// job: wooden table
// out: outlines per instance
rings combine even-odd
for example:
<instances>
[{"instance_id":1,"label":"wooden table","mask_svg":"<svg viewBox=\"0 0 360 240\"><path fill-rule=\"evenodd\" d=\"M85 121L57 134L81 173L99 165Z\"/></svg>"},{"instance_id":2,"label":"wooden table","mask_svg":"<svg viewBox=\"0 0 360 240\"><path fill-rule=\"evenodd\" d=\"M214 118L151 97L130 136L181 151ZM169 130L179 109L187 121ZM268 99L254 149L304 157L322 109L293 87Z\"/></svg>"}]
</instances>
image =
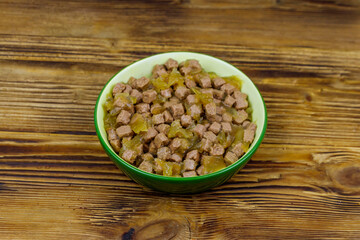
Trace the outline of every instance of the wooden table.
<instances>
[{"instance_id":1,"label":"wooden table","mask_svg":"<svg viewBox=\"0 0 360 240\"><path fill-rule=\"evenodd\" d=\"M178 224L176 239L360 239L360 2L356 0L311 0L203 1L199 0L149 1L35 1L1 1L0 8L0 239L129 239L143 227L153 223L149 237ZM227 183L210 191L193 195L170 195L146 189L132 181L118 170L105 154L98 141L93 125L93 113L97 95L110 77L127 65L144 57L167 51L194 51L209 54L228 61L245 72L255 83L264 97L268 110L268 128L263 143L246 167Z\"/></svg>"}]
</instances>

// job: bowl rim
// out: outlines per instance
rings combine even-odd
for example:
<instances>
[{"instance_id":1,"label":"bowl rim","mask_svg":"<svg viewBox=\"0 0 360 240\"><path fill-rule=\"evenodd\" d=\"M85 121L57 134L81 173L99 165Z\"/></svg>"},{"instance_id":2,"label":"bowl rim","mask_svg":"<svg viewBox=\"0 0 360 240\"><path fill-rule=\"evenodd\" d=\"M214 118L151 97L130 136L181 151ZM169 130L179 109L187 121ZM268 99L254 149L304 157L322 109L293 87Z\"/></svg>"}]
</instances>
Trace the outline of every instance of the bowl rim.
<instances>
[{"instance_id":1,"label":"bowl rim","mask_svg":"<svg viewBox=\"0 0 360 240\"><path fill-rule=\"evenodd\" d=\"M99 140L106 153L111 155L112 158L116 160L119 164L129 168L136 172L138 174L142 175L159 180L171 182L187 182L196 180L204 180L218 176L223 175L224 173L238 170L243 163L248 161L259 147L265 135L267 127L267 111L266 107L265 102L260 92L252 80L239 69L231 64L223 60L204 53L177 51L173 51L171 52L165 52L152 55L138 60L128 65L119 71L110 78L104 86L98 96L95 107L94 112L94 120L96 133ZM124 160L111 149L108 146L102 136L99 129L97 114L100 103L100 99L103 94L106 88L119 73L131 67L135 64L146 59L165 54L170 54L172 53L178 53L194 54L203 55L203 56L216 59L226 64L231 66L246 76L250 80L250 84L252 84L255 88L259 94L264 110L264 121L263 128L260 134L258 141L254 143L254 147L247 152L240 158L234 163L222 169L212 173L199 176L189 177L175 177L159 175L153 173L149 173L142 170L132 165Z\"/></svg>"}]
</instances>

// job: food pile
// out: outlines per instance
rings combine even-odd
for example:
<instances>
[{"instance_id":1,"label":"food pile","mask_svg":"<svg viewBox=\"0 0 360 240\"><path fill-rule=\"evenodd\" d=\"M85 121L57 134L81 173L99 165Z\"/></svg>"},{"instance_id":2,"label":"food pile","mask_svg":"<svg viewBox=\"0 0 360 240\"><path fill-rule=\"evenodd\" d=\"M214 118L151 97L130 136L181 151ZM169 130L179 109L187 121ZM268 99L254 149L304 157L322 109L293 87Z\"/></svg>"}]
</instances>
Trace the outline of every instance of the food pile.
<instances>
[{"instance_id":1,"label":"food pile","mask_svg":"<svg viewBox=\"0 0 360 240\"><path fill-rule=\"evenodd\" d=\"M247 151L255 136L256 124L251 121L251 108L248 103L246 94L241 92L241 82L235 77L220 77L215 74L204 71L197 60L190 59L181 63L169 58L164 65L155 65L150 78L143 77L136 79L132 77L125 83L117 83L114 87L105 104L106 113L104 121L108 139L115 152L117 152L122 159L144 171L166 176L189 177L207 174L217 171L235 162Z\"/></svg>"}]
</instances>

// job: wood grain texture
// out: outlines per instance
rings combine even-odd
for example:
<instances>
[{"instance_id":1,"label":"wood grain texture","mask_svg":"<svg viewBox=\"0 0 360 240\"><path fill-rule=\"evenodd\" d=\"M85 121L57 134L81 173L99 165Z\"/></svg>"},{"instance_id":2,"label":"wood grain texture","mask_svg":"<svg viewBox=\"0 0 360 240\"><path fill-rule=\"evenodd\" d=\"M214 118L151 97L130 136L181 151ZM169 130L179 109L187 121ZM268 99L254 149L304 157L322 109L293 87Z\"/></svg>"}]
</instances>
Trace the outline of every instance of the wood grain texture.
<instances>
[{"instance_id":1,"label":"wood grain texture","mask_svg":"<svg viewBox=\"0 0 360 240\"><path fill-rule=\"evenodd\" d=\"M154 236L163 232L163 239L168 239L176 233L175 239L360 239L360 2L356 0L310 0L204 1L200 0L148 1L20 1L0 1L0 137L0 239L130 239L133 235L146 232L146 236ZM224 185L203 193L192 195L171 195L146 189L132 181L117 169L104 153L96 137L93 122L93 111L97 96L110 77L127 65L146 56L167 51L195 51L213 55L231 63L242 70L253 80L264 97L268 110L268 129L262 145L245 168Z\"/></svg>"}]
</instances>

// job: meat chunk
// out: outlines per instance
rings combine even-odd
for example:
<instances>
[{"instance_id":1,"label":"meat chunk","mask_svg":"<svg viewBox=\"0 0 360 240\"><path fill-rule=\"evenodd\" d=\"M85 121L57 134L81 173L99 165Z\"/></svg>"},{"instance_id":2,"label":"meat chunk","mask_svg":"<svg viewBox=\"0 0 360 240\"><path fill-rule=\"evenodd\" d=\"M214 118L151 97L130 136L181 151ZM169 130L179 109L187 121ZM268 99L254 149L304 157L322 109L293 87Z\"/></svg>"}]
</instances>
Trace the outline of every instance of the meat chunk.
<instances>
[{"instance_id":1,"label":"meat chunk","mask_svg":"<svg viewBox=\"0 0 360 240\"><path fill-rule=\"evenodd\" d=\"M156 64L153 69L152 72L152 76L153 78L157 78L165 74L167 74L167 72L164 66L162 65Z\"/></svg>"},{"instance_id":2,"label":"meat chunk","mask_svg":"<svg viewBox=\"0 0 360 240\"><path fill-rule=\"evenodd\" d=\"M161 113L162 114L157 114L152 116L152 121L154 125L158 125L163 123L165 122L164 117L165 116Z\"/></svg>"},{"instance_id":3,"label":"meat chunk","mask_svg":"<svg viewBox=\"0 0 360 240\"><path fill-rule=\"evenodd\" d=\"M180 119L181 121L181 125L186 128L186 127L190 126L193 122L192 118L190 117L192 116L186 115L182 115Z\"/></svg>"},{"instance_id":4,"label":"meat chunk","mask_svg":"<svg viewBox=\"0 0 360 240\"><path fill-rule=\"evenodd\" d=\"M174 119L173 118L169 111L165 110L163 113L165 123L172 123Z\"/></svg>"},{"instance_id":5,"label":"meat chunk","mask_svg":"<svg viewBox=\"0 0 360 240\"><path fill-rule=\"evenodd\" d=\"M125 98L121 97L117 98L116 97L113 103L114 106L119 108L120 109L124 109L128 108L129 101Z\"/></svg>"},{"instance_id":6,"label":"meat chunk","mask_svg":"<svg viewBox=\"0 0 360 240\"><path fill-rule=\"evenodd\" d=\"M230 151L228 151L225 155L224 160L227 165L230 165L234 163L238 160L238 157L235 155L236 154Z\"/></svg>"},{"instance_id":7,"label":"meat chunk","mask_svg":"<svg viewBox=\"0 0 360 240\"><path fill-rule=\"evenodd\" d=\"M132 89L132 87L131 86L127 84L125 87L125 90L122 92L126 93L130 94L130 93Z\"/></svg>"},{"instance_id":8,"label":"meat chunk","mask_svg":"<svg viewBox=\"0 0 360 240\"><path fill-rule=\"evenodd\" d=\"M235 99L229 95L225 98L224 103L224 105L228 107L232 107L235 102Z\"/></svg>"},{"instance_id":9,"label":"meat chunk","mask_svg":"<svg viewBox=\"0 0 360 240\"><path fill-rule=\"evenodd\" d=\"M186 88L188 87L183 86L179 86L179 88L178 86L175 92L175 96L181 100L185 99L190 93L190 89Z\"/></svg>"},{"instance_id":10,"label":"meat chunk","mask_svg":"<svg viewBox=\"0 0 360 240\"><path fill-rule=\"evenodd\" d=\"M243 155L244 152L242 148L242 144L241 142L236 144L231 148L231 152L233 152L237 157L238 158Z\"/></svg>"},{"instance_id":11,"label":"meat chunk","mask_svg":"<svg viewBox=\"0 0 360 240\"><path fill-rule=\"evenodd\" d=\"M139 169L149 173L152 173L153 169L153 164L151 162L147 161L144 161L139 165Z\"/></svg>"},{"instance_id":12,"label":"meat chunk","mask_svg":"<svg viewBox=\"0 0 360 240\"><path fill-rule=\"evenodd\" d=\"M254 139L256 130L257 127L256 124L252 123L251 123L245 128L244 135L244 139L242 139L246 142L247 142L251 143Z\"/></svg>"},{"instance_id":13,"label":"meat chunk","mask_svg":"<svg viewBox=\"0 0 360 240\"><path fill-rule=\"evenodd\" d=\"M117 117L116 122L117 123L123 125L125 125L129 123L130 122L131 114L130 112L123 110L121 110L121 111Z\"/></svg>"},{"instance_id":14,"label":"meat chunk","mask_svg":"<svg viewBox=\"0 0 360 240\"><path fill-rule=\"evenodd\" d=\"M194 119L197 120L199 119L202 113L202 107L196 104L192 105L189 109L190 116Z\"/></svg>"},{"instance_id":15,"label":"meat chunk","mask_svg":"<svg viewBox=\"0 0 360 240\"><path fill-rule=\"evenodd\" d=\"M190 89L196 87L196 83L193 79L189 77L185 77L185 83L186 87L188 87Z\"/></svg>"},{"instance_id":16,"label":"meat chunk","mask_svg":"<svg viewBox=\"0 0 360 240\"><path fill-rule=\"evenodd\" d=\"M141 158L143 161L149 161L149 162L153 161L154 158L152 154L150 153L146 153L142 155Z\"/></svg>"},{"instance_id":17,"label":"meat chunk","mask_svg":"<svg viewBox=\"0 0 360 240\"><path fill-rule=\"evenodd\" d=\"M171 155L169 159L171 161L179 163L182 162L182 156L179 154L177 153L175 153Z\"/></svg>"},{"instance_id":18,"label":"meat chunk","mask_svg":"<svg viewBox=\"0 0 360 240\"><path fill-rule=\"evenodd\" d=\"M120 126L120 127L116 129L116 132L119 137L119 138L131 136L133 135L133 132L130 126L128 125L123 125L125 126Z\"/></svg>"},{"instance_id":19,"label":"meat chunk","mask_svg":"<svg viewBox=\"0 0 360 240\"><path fill-rule=\"evenodd\" d=\"M238 112L237 117L233 119L234 123L239 124L243 123L248 117L248 115L246 111L245 110L241 110L239 111Z\"/></svg>"},{"instance_id":20,"label":"meat chunk","mask_svg":"<svg viewBox=\"0 0 360 240\"><path fill-rule=\"evenodd\" d=\"M226 83L225 80L219 77L217 77L213 79L213 84L214 88L220 89L220 87Z\"/></svg>"},{"instance_id":21,"label":"meat chunk","mask_svg":"<svg viewBox=\"0 0 360 240\"><path fill-rule=\"evenodd\" d=\"M209 139L203 138L200 143L200 149L201 151L210 152L212 144L212 143Z\"/></svg>"},{"instance_id":22,"label":"meat chunk","mask_svg":"<svg viewBox=\"0 0 360 240\"><path fill-rule=\"evenodd\" d=\"M172 89L171 88L167 88L169 89L161 90L160 94L165 98L167 99L172 97Z\"/></svg>"},{"instance_id":23,"label":"meat chunk","mask_svg":"<svg viewBox=\"0 0 360 240\"><path fill-rule=\"evenodd\" d=\"M164 111L164 107L160 104L159 103L155 103L154 105L153 103L150 109L150 112L155 115L155 114L159 114L163 112Z\"/></svg>"},{"instance_id":24,"label":"meat chunk","mask_svg":"<svg viewBox=\"0 0 360 240\"><path fill-rule=\"evenodd\" d=\"M186 171L182 173L182 176L185 177L193 177L197 176L197 173L194 171Z\"/></svg>"},{"instance_id":25,"label":"meat chunk","mask_svg":"<svg viewBox=\"0 0 360 240\"><path fill-rule=\"evenodd\" d=\"M235 108L239 110L240 109L246 109L248 106L248 102L247 100L243 98L238 98L240 99L236 99L235 104Z\"/></svg>"},{"instance_id":26,"label":"meat chunk","mask_svg":"<svg viewBox=\"0 0 360 240\"><path fill-rule=\"evenodd\" d=\"M174 118L176 119L180 117L184 114L184 108L182 104L180 103L176 104L175 104L170 107L170 110Z\"/></svg>"},{"instance_id":27,"label":"meat chunk","mask_svg":"<svg viewBox=\"0 0 360 240\"><path fill-rule=\"evenodd\" d=\"M137 156L137 153L133 150L128 149L124 151L122 155L122 159L123 159L128 162L132 164L133 164Z\"/></svg>"},{"instance_id":28,"label":"meat chunk","mask_svg":"<svg viewBox=\"0 0 360 240\"><path fill-rule=\"evenodd\" d=\"M177 69L178 67L178 62L175 60L171 58L169 58L164 65L165 65L165 66L168 71L172 71L173 69Z\"/></svg>"},{"instance_id":29,"label":"meat chunk","mask_svg":"<svg viewBox=\"0 0 360 240\"><path fill-rule=\"evenodd\" d=\"M200 92L204 94L206 94L212 98L213 98L213 93L214 89L210 88L202 88L204 89L200 89Z\"/></svg>"},{"instance_id":30,"label":"meat chunk","mask_svg":"<svg viewBox=\"0 0 360 240\"><path fill-rule=\"evenodd\" d=\"M226 112L222 114L222 118L224 122L232 122L233 117L232 116L230 113Z\"/></svg>"},{"instance_id":31,"label":"meat chunk","mask_svg":"<svg viewBox=\"0 0 360 240\"><path fill-rule=\"evenodd\" d=\"M221 128L221 124L218 122L213 122L209 127L208 131L209 130L211 131L215 134L218 134L220 132Z\"/></svg>"},{"instance_id":32,"label":"meat chunk","mask_svg":"<svg viewBox=\"0 0 360 240\"><path fill-rule=\"evenodd\" d=\"M132 87L130 88L136 88L135 82L136 80L136 78L132 77L131 76L128 80L127 84L129 84L127 85Z\"/></svg>"},{"instance_id":33,"label":"meat chunk","mask_svg":"<svg viewBox=\"0 0 360 240\"><path fill-rule=\"evenodd\" d=\"M198 100L194 94L191 94L187 96L185 101L186 101L187 104L192 105L198 103Z\"/></svg>"},{"instance_id":34,"label":"meat chunk","mask_svg":"<svg viewBox=\"0 0 360 240\"><path fill-rule=\"evenodd\" d=\"M162 147L158 149L157 152L157 157L164 160L168 160L170 158L171 154L170 148L168 147Z\"/></svg>"},{"instance_id":35,"label":"meat chunk","mask_svg":"<svg viewBox=\"0 0 360 240\"><path fill-rule=\"evenodd\" d=\"M157 154L157 147L155 146L155 142L153 141L151 142L150 142L149 146L149 150L148 150L150 154L155 155Z\"/></svg>"},{"instance_id":36,"label":"meat chunk","mask_svg":"<svg viewBox=\"0 0 360 240\"><path fill-rule=\"evenodd\" d=\"M242 124L243 128L247 128L247 127L251 122L249 120L245 120Z\"/></svg>"},{"instance_id":37,"label":"meat chunk","mask_svg":"<svg viewBox=\"0 0 360 240\"><path fill-rule=\"evenodd\" d=\"M155 137L154 142L156 147L159 148L168 144L169 143L169 139L168 138L165 134L161 132L162 133L160 133Z\"/></svg>"},{"instance_id":38,"label":"meat chunk","mask_svg":"<svg viewBox=\"0 0 360 240\"><path fill-rule=\"evenodd\" d=\"M195 170L197 164L194 160L188 159L186 159L182 162L184 163L183 167L185 171L191 171Z\"/></svg>"},{"instance_id":39,"label":"meat chunk","mask_svg":"<svg viewBox=\"0 0 360 240\"><path fill-rule=\"evenodd\" d=\"M199 176L204 175L204 166L202 165L198 167L196 171Z\"/></svg>"},{"instance_id":40,"label":"meat chunk","mask_svg":"<svg viewBox=\"0 0 360 240\"><path fill-rule=\"evenodd\" d=\"M225 92L221 90L218 90L214 89L213 91L213 95L215 99L220 100L222 100L224 97L225 96Z\"/></svg>"},{"instance_id":41,"label":"meat chunk","mask_svg":"<svg viewBox=\"0 0 360 240\"><path fill-rule=\"evenodd\" d=\"M130 93L130 96L134 97L136 99L136 103L139 103L142 99L142 93L140 92L136 89L132 89Z\"/></svg>"},{"instance_id":42,"label":"meat chunk","mask_svg":"<svg viewBox=\"0 0 360 240\"><path fill-rule=\"evenodd\" d=\"M225 150L223 146L219 144L214 144L211 148L210 153L211 155L216 156L221 156L223 155Z\"/></svg>"},{"instance_id":43,"label":"meat chunk","mask_svg":"<svg viewBox=\"0 0 360 240\"><path fill-rule=\"evenodd\" d=\"M114 128L110 128L106 130L107 134L107 137L109 141L112 140L114 140L119 139L119 138L116 133L116 130Z\"/></svg>"},{"instance_id":44,"label":"meat chunk","mask_svg":"<svg viewBox=\"0 0 360 240\"><path fill-rule=\"evenodd\" d=\"M163 133L167 135L168 132L170 128L170 125L166 124L161 124L157 126L156 125L156 130L161 133Z\"/></svg>"},{"instance_id":45,"label":"meat chunk","mask_svg":"<svg viewBox=\"0 0 360 240\"><path fill-rule=\"evenodd\" d=\"M232 130L231 124L228 122L222 122L221 124L222 126L222 130L226 133L230 133Z\"/></svg>"},{"instance_id":46,"label":"meat chunk","mask_svg":"<svg viewBox=\"0 0 360 240\"><path fill-rule=\"evenodd\" d=\"M200 160L200 154L198 150L193 150L189 152L188 152L186 156L186 159L191 159L197 162Z\"/></svg>"},{"instance_id":47,"label":"meat chunk","mask_svg":"<svg viewBox=\"0 0 360 240\"><path fill-rule=\"evenodd\" d=\"M143 102L148 103L149 103L153 102L156 98L157 94L155 90L151 89L151 90L144 91L143 94L143 99L142 97Z\"/></svg>"},{"instance_id":48,"label":"meat chunk","mask_svg":"<svg viewBox=\"0 0 360 240\"><path fill-rule=\"evenodd\" d=\"M242 91L237 90L233 92L232 96L236 99L245 99L247 98L247 94L240 92Z\"/></svg>"},{"instance_id":49,"label":"meat chunk","mask_svg":"<svg viewBox=\"0 0 360 240\"><path fill-rule=\"evenodd\" d=\"M217 114L213 116L208 116L208 119L211 123L216 122L222 122L222 116L221 115L217 115Z\"/></svg>"},{"instance_id":50,"label":"meat chunk","mask_svg":"<svg viewBox=\"0 0 360 240\"><path fill-rule=\"evenodd\" d=\"M146 113L150 111L150 105L147 103L140 103L136 105L135 104L135 108L138 113Z\"/></svg>"},{"instance_id":51,"label":"meat chunk","mask_svg":"<svg viewBox=\"0 0 360 240\"><path fill-rule=\"evenodd\" d=\"M194 134L195 133L200 137L202 137L204 133L206 130L205 126L201 124L197 124L193 129Z\"/></svg>"},{"instance_id":52,"label":"meat chunk","mask_svg":"<svg viewBox=\"0 0 360 240\"><path fill-rule=\"evenodd\" d=\"M143 138L145 142L149 142L150 141L154 138L155 138L158 133L158 132L155 128L151 127L153 128L149 128L147 132L144 134Z\"/></svg>"},{"instance_id":53,"label":"meat chunk","mask_svg":"<svg viewBox=\"0 0 360 240\"><path fill-rule=\"evenodd\" d=\"M204 76L202 77L201 77L199 81L199 85L203 88L210 88L212 87L211 80L209 76Z\"/></svg>"},{"instance_id":54,"label":"meat chunk","mask_svg":"<svg viewBox=\"0 0 360 240\"><path fill-rule=\"evenodd\" d=\"M216 114L216 104L212 102L205 105L205 111L207 116L215 116Z\"/></svg>"},{"instance_id":55,"label":"meat chunk","mask_svg":"<svg viewBox=\"0 0 360 240\"><path fill-rule=\"evenodd\" d=\"M215 142L217 139L215 134L211 131L206 131L203 136L205 138L211 141L211 142Z\"/></svg>"},{"instance_id":56,"label":"meat chunk","mask_svg":"<svg viewBox=\"0 0 360 240\"><path fill-rule=\"evenodd\" d=\"M144 90L148 85L150 83L150 79L149 79L145 77L142 77L140 78L136 80L135 80L134 84L134 88L136 88L140 90Z\"/></svg>"},{"instance_id":57,"label":"meat chunk","mask_svg":"<svg viewBox=\"0 0 360 240\"><path fill-rule=\"evenodd\" d=\"M109 140L110 144L114 150L114 151L118 153L120 150L121 146L120 139L112 139L114 140Z\"/></svg>"},{"instance_id":58,"label":"meat chunk","mask_svg":"<svg viewBox=\"0 0 360 240\"><path fill-rule=\"evenodd\" d=\"M172 152L174 152L181 147L182 142L180 138L174 138L169 145L170 148Z\"/></svg>"},{"instance_id":59,"label":"meat chunk","mask_svg":"<svg viewBox=\"0 0 360 240\"><path fill-rule=\"evenodd\" d=\"M180 68L180 72L184 75L188 75L186 74L192 73L192 74L201 72L202 69L201 66L197 60L190 59L192 60L187 60L179 66Z\"/></svg>"},{"instance_id":60,"label":"meat chunk","mask_svg":"<svg viewBox=\"0 0 360 240\"><path fill-rule=\"evenodd\" d=\"M226 93L226 94L231 95L236 89L234 86L228 83L227 83L223 85L222 85L220 89Z\"/></svg>"},{"instance_id":61,"label":"meat chunk","mask_svg":"<svg viewBox=\"0 0 360 240\"><path fill-rule=\"evenodd\" d=\"M123 83L117 83L113 88L112 93L115 98L115 95L124 91L126 87L127 86Z\"/></svg>"}]
</instances>

